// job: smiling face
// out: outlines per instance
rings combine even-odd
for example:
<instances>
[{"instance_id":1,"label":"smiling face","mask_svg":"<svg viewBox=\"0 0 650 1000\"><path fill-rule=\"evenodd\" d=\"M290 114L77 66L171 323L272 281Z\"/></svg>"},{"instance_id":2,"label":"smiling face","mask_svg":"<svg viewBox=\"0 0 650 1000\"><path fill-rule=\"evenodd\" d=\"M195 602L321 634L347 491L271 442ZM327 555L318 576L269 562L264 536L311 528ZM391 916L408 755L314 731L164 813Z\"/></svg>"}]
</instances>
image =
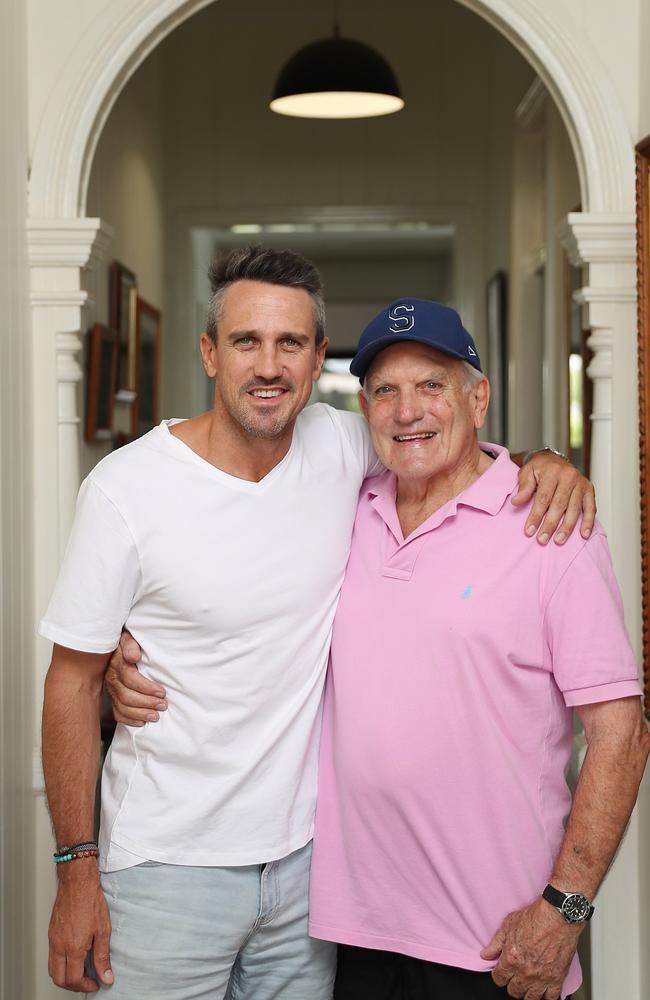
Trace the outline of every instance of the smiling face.
<instances>
[{"instance_id":1,"label":"smiling face","mask_svg":"<svg viewBox=\"0 0 650 1000\"><path fill-rule=\"evenodd\" d=\"M296 418L309 399L313 382L320 376L327 340L316 347L313 300L305 289L246 280L233 283L225 292L221 314L217 324L216 345L205 333L200 340L206 373L216 377L215 408L237 431L254 438L277 439L290 435Z\"/></svg>"},{"instance_id":2,"label":"smiling face","mask_svg":"<svg viewBox=\"0 0 650 1000\"><path fill-rule=\"evenodd\" d=\"M364 382L364 389L360 394L360 404L369 423L374 446L382 462L397 475L398 480L426 481L441 475L451 482L462 480L467 468L475 462L479 453L476 431L483 426L489 398L489 384L484 378L470 386L462 362L428 346L414 342L400 342L382 350L373 361Z\"/></svg>"}]
</instances>

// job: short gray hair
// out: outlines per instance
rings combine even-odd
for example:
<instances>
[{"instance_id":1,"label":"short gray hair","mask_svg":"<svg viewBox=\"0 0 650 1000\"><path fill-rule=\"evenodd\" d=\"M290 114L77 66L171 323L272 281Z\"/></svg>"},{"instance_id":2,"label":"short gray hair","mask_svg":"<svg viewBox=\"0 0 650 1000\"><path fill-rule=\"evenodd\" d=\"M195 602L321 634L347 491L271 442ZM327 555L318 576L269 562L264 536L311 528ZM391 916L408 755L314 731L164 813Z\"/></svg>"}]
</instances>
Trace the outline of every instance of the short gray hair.
<instances>
[{"instance_id":1,"label":"short gray hair","mask_svg":"<svg viewBox=\"0 0 650 1000\"><path fill-rule=\"evenodd\" d=\"M487 380L487 376L483 373L467 362L461 359L455 359L461 364L465 379L463 387L467 393L484 379ZM367 399L366 384L366 379L372 363L371 362L361 382L361 390Z\"/></svg>"},{"instance_id":2,"label":"short gray hair","mask_svg":"<svg viewBox=\"0 0 650 1000\"><path fill-rule=\"evenodd\" d=\"M313 305L317 347L325 338L325 314L322 279L314 264L300 254L290 250L276 250L259 246L241 247L215 258L208 272L212 293L207 315L206 333L216 343L217 336L217 324L222 315L225 292L234 282L248 280L304 289L311 297Z\"/></svg>"},{"instance_id":3,"label":"short gray hair","mask_svg":"<svg viewBox=\"0 0 650 1000\"><path fill-rule=\"evenodd\" d=\"M463 360L461 363L462 364L465 376L465 382L464 386L468 392L481 381L488 378L485 374L474 367L474 366Z\"/></svg>"}]
</instances>

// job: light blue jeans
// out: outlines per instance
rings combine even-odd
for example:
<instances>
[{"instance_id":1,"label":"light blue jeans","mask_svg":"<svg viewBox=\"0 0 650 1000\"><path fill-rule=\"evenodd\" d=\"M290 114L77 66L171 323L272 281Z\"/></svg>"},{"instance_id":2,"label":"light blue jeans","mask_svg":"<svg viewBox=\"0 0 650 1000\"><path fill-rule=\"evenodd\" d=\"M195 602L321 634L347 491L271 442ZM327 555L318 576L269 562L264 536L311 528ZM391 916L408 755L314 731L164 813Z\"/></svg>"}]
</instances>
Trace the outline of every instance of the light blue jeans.
<instances>
[{"instance_id":1,"label":"light blue jeans","mask_svg":"<svg viewBox=\"0 0 650 1000\"><path fill-rule=\"evenodd\" d=\"M111 959L115 985L102 988L108 1000L331 1000L335 971L335 945L308 937L307 927L310 844L285 858L263 865L213 868L170 865L148 862L132 868L102 875L102 886L108 902L112 922Z\"/></svg>"}]
</instances>

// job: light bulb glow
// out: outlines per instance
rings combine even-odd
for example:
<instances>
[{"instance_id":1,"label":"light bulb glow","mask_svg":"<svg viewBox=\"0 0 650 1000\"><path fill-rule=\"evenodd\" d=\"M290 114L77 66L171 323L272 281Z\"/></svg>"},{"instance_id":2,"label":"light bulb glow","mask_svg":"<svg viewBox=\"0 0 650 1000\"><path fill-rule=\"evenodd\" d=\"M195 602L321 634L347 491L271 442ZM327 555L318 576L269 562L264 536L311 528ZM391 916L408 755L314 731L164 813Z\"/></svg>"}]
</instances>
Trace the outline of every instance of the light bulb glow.
<instances>
[{"instance_id":1,"label":"light bulb glow","mask_svg":"<svg viewBox=\"0 0 650 1000\"><path fill-rule=\"evenodd\" d=\"M287 116L323 119L346 119L374 117L396 113L405 106L402 98L387 94L345 91L325 91L290 95L274 99L270 104L270 110Z\"/></svg>"}]
</instances>

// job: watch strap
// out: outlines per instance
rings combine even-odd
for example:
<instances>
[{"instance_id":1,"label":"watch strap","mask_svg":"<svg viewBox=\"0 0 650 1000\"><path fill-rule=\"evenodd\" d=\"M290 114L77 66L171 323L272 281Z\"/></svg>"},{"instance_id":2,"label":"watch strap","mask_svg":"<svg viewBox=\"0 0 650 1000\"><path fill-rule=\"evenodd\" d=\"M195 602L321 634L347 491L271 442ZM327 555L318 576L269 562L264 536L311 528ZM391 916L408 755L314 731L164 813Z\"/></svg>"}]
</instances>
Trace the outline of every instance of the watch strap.
<instances>
[{"instance_id":1,"label":"watch strap","mask_svg":"<svg viewBox=\"0 0 650 1000\"><path fill-rule=\"evenodd\" d=\"M586 899L583 894L575 893L566 893L559 890L550 884L547 884L542 894L544 899L564 914L562 908L567 897L574 895L579 895ZM589 903L589 908L584 920L585 922L591 919L594 912L594 906Z\"/></svg>"}]
</instances>

